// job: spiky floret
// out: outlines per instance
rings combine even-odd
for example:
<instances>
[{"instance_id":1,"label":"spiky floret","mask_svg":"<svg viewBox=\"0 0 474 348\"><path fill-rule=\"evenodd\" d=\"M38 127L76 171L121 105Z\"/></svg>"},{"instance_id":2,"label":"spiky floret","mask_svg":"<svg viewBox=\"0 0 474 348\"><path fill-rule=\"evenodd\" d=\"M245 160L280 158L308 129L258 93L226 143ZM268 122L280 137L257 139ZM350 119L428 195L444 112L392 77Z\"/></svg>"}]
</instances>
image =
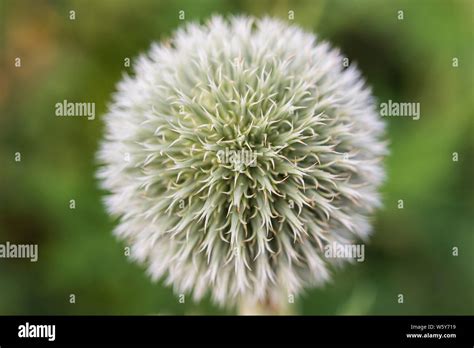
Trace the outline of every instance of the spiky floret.
<instances>
[{"instance_id":1,"label":"spiky floret","mask_svg":"<svg viewBox=\"0 0 474 348\"><path fill-rule=\"evenodd\" d=\"M105 119L107 132L98 155L102 165L98 173L104 187L112 193L105 199L109 212L121 218L115 233L131 246L133 257L146 265L153 279L165 277L178 293L193 292L194 298L199 299L209 291L216 302L230 306L245 295L246 301L268 300L287 293L297 295L303 288L321 284L329 279L328 265L333 261L324 259L323 247L333 242L348 243L368 236L370 228L367 218L380 203L377 189L385 175L380 162L386 151L386 144L381 140L385 127L376 114L371 92L354 66L344 69L341 55L327 43L317 42L315 36L278 20L235 17L227 20L215 16L205 25L189 24L176 32L168 44L153 45L148 54L140 57L136 63L134 77L126 77L121 81Z\"/></svg>"}]
</instances>

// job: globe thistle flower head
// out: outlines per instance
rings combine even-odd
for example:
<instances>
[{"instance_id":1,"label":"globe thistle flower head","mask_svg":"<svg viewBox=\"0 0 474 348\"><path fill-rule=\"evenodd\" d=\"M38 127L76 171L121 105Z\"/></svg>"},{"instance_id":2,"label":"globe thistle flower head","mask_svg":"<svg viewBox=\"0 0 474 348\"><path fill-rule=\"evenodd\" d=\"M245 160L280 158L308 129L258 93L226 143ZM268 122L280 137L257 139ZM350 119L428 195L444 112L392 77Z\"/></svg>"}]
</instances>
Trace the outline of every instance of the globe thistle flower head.
<instances>
[{"instance_id":1,"label":"globe thistle flower head","mask_svg":"<svg viewBox=\"0 0 474 348\"><path fill-rule=\"evenodd\" d=\"M324 258L324 247L332 243L347 243L366 238L371 230L368 217L380 204L377 190L384 177L381 159L387 150L383 141L384 125L376 114L372 94L354 65L344 69L340 53L312 35L278 20L235 17L228 19L214 17L204 25L190 24L178 30L167 44L154 44L148 53L137 60L133 77L126 76L119 84L105 119L106 134L98 154L101 165L98 175L104 188L111 193L105 198L109 212L120 219L115 234L130 245L133 258L144 264L153 279L163 279L180 294L192 293L196 301L209 293L218 304L232 305L241 300L253 302L277 299L283 294L297 295L305 288L320 285L328 280L330 266L337 261Z\"/></svg>"}]
</instances>

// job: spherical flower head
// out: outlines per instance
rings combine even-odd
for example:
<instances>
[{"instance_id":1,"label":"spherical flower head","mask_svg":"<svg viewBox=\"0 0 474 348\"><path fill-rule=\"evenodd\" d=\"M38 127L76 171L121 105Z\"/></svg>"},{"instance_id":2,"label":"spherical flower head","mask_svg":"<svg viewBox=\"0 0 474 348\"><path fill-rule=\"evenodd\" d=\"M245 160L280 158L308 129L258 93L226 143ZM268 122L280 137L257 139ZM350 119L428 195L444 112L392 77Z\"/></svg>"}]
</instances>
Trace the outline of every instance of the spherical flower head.
<instances>
[{"instance_id":1,"label":"spherical flower head","mask_svg":"<svg viewBox=\"0 0 474 348\"><path fill-rule=\"evenodd\" d=\"M380 204L378 189L385 175L380 161L386 152L384 126L376 112L371 92L354 66L344 67L342 56L327 43L319 42L314 35L275 19L229 18L214 17L205 25L189 24L176 32L168 43L153 45L149 52L136 61L133 77L126 76L119 84L105 119L106 134L98 154L101 165L98 175L104 188L111 193L105 198L109 212L120 219L115 234L130 246L133 258L146 266L153 279L164 279L179 294L192 293L196 301L208 293L216 303L233 306L237 301L267 301L291 294L295 296L305 288L320 285L329 280L331 265L338 262L324 257L324 247L334 243L349 243L366 239L371 229L368 218Z\"/></svg>"}]
</instances>

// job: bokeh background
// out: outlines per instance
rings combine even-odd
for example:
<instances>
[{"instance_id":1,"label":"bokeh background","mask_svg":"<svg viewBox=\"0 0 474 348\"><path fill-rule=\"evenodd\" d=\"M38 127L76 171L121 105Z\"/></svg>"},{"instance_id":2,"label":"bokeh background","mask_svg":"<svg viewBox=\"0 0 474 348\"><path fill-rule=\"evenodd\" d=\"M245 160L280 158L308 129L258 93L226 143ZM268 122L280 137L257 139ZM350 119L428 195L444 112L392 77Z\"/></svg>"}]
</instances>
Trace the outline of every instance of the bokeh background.
<instances>
[{"instance_id":1,"label":"bokeh background","mask_svg":"<svg viewBox=\"0 0 474 348\"><path fill-rule=\"evenodd\" d=\"M0 0L0 243L39 243L39 261L0 259L0 314L233 314L233 310L221 310L207 301L181 304L171 289L149 281L142 266L131 263L124 255L124 246L111 235L114 223L107 215L101 201L103 195L94 176L96 165L94 158L103 130L101 119L117 81L132 68L124 67L124 58L133 59L154 41L166 39L184 22L178 18L179 11L185 11L185 20L203 21L213 14L248 14L256 16L270 15L288 20L288 11L294 11L294 23L330 41L360 67L379 101L421 102L421 119L387 118L391 154L386 161L388 179L383 188L384 206L374 218L375 232L366 250L366 262L350 265L334 273L333 282L322 288L309 291L296 302L296 312L303 314L474 314L474 308L474 101L474 2L458 0L385 1L381 0L291 1L220 0L158 1L93 0L67 1ZM96 102L96 119L55 117L55 103L64 101ZM76 210L69 209L69 199L76 199ZM398 199L404 199L404 209L397 209ZM76 20L69 20L70 10L75 10ZM15 67L15 57L21 57L21 67ZM398 294L404 294L404 304L398 304ZM69 303L70 294L76 295L76 304ZM21 162L14 161L16 151L21 153ZM459 256L453 256L453 247L459 248ZM459 161L452 161L454 151L458 153ZM458 58L458 67L453 66L453 58ZM405 19L397 19L401 9Z\"/></svg>"}]
</instances>

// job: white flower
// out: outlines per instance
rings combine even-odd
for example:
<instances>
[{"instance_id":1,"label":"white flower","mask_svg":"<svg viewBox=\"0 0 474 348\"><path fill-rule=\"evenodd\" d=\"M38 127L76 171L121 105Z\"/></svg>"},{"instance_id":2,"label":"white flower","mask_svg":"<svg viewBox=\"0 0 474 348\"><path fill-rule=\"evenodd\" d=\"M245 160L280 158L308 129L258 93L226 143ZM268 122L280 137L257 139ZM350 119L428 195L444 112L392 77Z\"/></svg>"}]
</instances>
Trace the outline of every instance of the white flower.
<instances>
[{"instance_id":1,"label":"white flower","mask_svg":"<svg viewBox=\"0 0 474 348\"><path fill-rule=\"evenodd\" d=\"M367 218L380 203L377 191L384 177L381 160L386 151L384 127L376 112L371 92L354 66L343 68L343 57L327 43L319 42L315 36L278 20L237 17L226 20L215 16L205 25L190 24L176 32L169 44L156 44L136 61L134 77L126 77L121 81L105 119L107 131L98 156L102 164L98 174L104 188L111 192L105 202L110 213L121 218L115 234L132 246L132 257L146 265L153 279L164 278L179 294L192 292L196 300L209 292L217 303L231 305L242 298L247 302L267 301L291 294L295 296L305 288L320 285L329 279L329 266L335 259L324 259L324 246L335 242L348 243L368 237L371 228Z\"/></svg>"}]
</instances>

